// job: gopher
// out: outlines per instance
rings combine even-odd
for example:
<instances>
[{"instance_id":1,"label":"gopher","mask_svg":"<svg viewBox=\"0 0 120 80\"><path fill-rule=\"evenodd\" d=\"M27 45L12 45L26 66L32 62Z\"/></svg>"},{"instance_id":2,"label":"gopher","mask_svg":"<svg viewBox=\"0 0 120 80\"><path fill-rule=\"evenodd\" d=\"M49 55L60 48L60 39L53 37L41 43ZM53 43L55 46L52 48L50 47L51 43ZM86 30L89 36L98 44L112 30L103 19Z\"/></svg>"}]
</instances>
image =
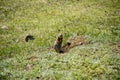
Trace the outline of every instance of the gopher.
<instances>
[{"instance_id":1,"label":"gopher","mask_svg":"<svg viewBox=\"0 0 120 80\"><path fill-rule=\"evenodd\" d=\"M63 35L61 34L59 34L54 44L54 48L56 52L60 53L64 53L62 47Z\"/></svg>"}]
</instances>

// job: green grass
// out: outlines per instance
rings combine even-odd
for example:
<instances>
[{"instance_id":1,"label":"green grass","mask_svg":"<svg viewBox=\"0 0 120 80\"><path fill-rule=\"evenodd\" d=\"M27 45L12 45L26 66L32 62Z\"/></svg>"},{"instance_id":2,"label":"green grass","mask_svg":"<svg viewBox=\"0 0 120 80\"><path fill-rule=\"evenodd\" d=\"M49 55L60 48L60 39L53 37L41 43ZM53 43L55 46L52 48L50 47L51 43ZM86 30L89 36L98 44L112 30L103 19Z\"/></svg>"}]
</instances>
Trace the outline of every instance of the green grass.
<instances>
[{"instance_id":1,"label":"green grass","mask_svg":"<svg viewBox=\"0 0 120 80\"><path fill-rule=\"evenodd\" d=\"M119 80L120 78L120 46L119 48L120 42L120 0L0 0L0 27L5 26L9 27L6 31L0 28L0 80L36 80L34 79L43 80ZM90 43L86 45L79 46L72 49L66 54L59 54L52 50L47 50L48 47L53 45L56 37L60 32L64 35L64 43L69 37L73 37L77 35L84 35ZM29 42L25 42L25 38L28 33L35 36L35 40ZM28 60L26 59L32 56L35 56L39 57L38 60Z\"/></svg>"}]
</instances>

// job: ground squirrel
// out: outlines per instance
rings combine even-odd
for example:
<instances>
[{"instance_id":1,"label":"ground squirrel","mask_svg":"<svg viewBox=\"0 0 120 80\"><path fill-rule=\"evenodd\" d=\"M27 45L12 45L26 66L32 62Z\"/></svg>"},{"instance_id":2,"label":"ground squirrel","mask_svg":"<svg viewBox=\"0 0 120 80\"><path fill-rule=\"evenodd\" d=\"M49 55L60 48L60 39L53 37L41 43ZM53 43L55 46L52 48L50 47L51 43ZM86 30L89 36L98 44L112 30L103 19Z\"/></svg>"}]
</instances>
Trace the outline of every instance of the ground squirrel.
<instances>
[{"instance_id":1,"label":"ground squirrel","mask_svg":"<svg viewBox=\"0 0 120 80\"><path fill-rule=\"evenodd\" d=\"M62 46L63 35L61 34L59 34L54 44L54 50L55 48L56 52L61 53L63 53Z\"/></svg>"},{"instance_id":2,"label":"ground squirrel","mask_svg":"<svg viewBox=\"0 0 120 80\"><path fill-rule=\"evenodd\" d=\"M55 48L56 52L60 53L64 53L67 52L72 48L79 45L86 44L87 43L84 37L85 36L75 36L74 38L68 39L67 43L62 46L63 39L63 35L61 34L59 34L54 44L54 50Z\"/></svg>"}]
</instances>

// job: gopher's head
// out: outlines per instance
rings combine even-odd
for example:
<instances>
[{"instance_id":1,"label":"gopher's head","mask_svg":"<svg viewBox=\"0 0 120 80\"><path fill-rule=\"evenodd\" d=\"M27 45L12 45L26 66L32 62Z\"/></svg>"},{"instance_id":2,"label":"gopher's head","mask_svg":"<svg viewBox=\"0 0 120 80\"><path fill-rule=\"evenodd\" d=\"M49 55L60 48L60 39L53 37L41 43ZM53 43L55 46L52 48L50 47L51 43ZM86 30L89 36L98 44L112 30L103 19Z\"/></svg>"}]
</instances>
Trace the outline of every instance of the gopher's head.
<instances>
[{"instance_id":1,"label":"gopher's head","mask_svg":"<svg viewBox=\"0 0 120 80\"><path fill-rule=\"evenodd\" d=\"M63 37L63 35L61 34L59 34L57 40L58 43L62 43Z\"/></svg>"}]
</instances>

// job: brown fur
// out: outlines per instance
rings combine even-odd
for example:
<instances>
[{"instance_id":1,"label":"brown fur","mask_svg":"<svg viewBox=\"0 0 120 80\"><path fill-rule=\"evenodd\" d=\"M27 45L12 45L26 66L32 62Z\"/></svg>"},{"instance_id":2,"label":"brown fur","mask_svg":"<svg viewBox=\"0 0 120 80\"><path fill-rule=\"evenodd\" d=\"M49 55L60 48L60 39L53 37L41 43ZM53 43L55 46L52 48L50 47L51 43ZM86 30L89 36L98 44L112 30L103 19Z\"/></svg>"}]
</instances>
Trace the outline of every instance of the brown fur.
<instances>
[{"instance_id":1,"label":"brown fur","mask_svg":"<svg viewBox=\"0 0 120 80\"><path fill-rule=\"evenodd\" d=\"M57 39L54 44L54 49L57 51L55 52L62 53L63 53L62 46L63 35L61 33L57 38Z\"/></svg>"}]
</instances>

